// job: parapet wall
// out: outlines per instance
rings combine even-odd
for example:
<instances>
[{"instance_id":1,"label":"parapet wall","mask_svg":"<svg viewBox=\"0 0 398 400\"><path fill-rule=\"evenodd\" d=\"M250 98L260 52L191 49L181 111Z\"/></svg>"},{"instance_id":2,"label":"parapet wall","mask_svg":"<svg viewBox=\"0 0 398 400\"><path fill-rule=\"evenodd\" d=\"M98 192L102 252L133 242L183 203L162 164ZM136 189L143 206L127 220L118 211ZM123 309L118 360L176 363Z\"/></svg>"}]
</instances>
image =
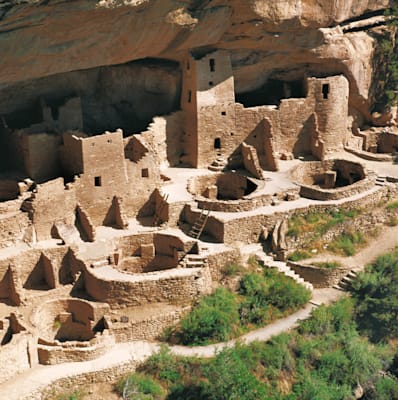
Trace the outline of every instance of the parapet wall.
<instances>
[{"instance_id":1,"label":"parapet wall","mask_svg":"<svg viewBox=\"0 0 398 400\"><path fill-rule=\"evenodd\" d=\"M120 273L110 268L105 271L99 271L95 269L89 268L84 272L84 282L85 288L88 294L97 301L106 302L113 308L119 308L125 306L135 306L161 302L166 302L189 303L204 294L210 293L211 285L211 276L208 268L176 269L152 273L132 275Z\"/></svg>"}]
</instances>

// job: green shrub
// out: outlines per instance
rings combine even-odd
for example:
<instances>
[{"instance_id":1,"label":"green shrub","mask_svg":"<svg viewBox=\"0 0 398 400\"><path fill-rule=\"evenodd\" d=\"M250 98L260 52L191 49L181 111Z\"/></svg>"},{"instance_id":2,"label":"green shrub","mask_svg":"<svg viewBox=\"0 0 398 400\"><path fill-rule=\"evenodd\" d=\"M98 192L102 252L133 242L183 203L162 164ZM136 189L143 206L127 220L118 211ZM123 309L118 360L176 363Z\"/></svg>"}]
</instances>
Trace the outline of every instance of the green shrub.
<instances>
[{"instance_id":1,"label":"green shrub","mask_svg":"<svg viewBox=\"0 0 398 400\"><path fill-rule=\"evenodd\" d=\"M398 201L392 201L394 202L389 202L391 203L387 204L386 209L390 210L394 210L398 209Z\"/></svg>"},{"instance_id":2,"label":"green shrub","mask_svg":"<svg viewBox=\"0 0 398 400\"><path fill-rule=\"evenodd\" d=\"M303 250L296 250L288 256L288 259L291 261L296 262L302 260L307 259L312 257L312 254L310 252Z\"/></svg>"},{"instance_id":3,"label":"green shrub","mask_svg":"<svg viewBox=\"0 0 398 400\"><path fill-rule=\"evenodd\" d=\"M71 393L67 394L61 394L56 397L55 400L83 400L86 395L86 394L84 391L76 390Z\"/></svg>"},{"instance_id":4,"label":"green shrub","mask_svg":"<svg viewBox=\"0 0 398 400\"><path fill-rule=\"evenodd\" d=\"M398 399L398 380L388 376L380 376L376 383L374 390L372 394L365 397L374 400L393 400Z\"/></svg>"},{"instance_id":5,"label":"green shrub","mask_svg":"<svg viewBox=\"0 0 398 400\"><path fill-rule=\"evenodd\" d=\"M123 395L123 399L130 400L156 400L161 399L163 394L163 390L161 386L150 377L142 374L134 373L135 374L130 374L119 380L116 385L116 390L119 395Z\"/></svg>"},{"instance_id":6,"label":"green shrub","mask_svg":"<svg viewBox=\"0 0 398 400\"><path fill-rule=\"evenodd\" d=\"M374 263L366 268L364 272L361 272L353 283L351 291L352 296L356 300L357 318L361 328L367 332L373 340L381 340L391 338L398 337L398 250L394 252L378 257Z\"/></svg>"},{"instance_id":7,"label":"green shrub","mask_svg":"<svg viewBox=\"0 0 398 400\"><path fill-rule=\"evenodd\" d=\"M199 383L183 384L178 384L172 387L169 393L166 398L166 400L212 400L209 394L209 390L207 385L202 382Z\"/></svg>"},{"instance_id":8,"label":"green shrub","mask_svg":"<svg viewBox=\"0 0 398 400\"><path fill-rule=\"evenodd\" d=\"M209 389L210 400L253 400L266 399L266 394L265 385L258 380L250 371L234 349L225 349L220 352L209 366L205 369L204 374L209 383L208 389Z\"/></svg>"},{"instance_id":9,"label":"green shrub","mask_svg":"<svg viewBox=\"0 0 398 400\"><path fill-rule=\"evenodd\" d=\"M212 341L224 341L229 339L235 331L239 322L239 306L235 295L226 289L221 287L216 289L214 293L208 296L203 297L199 302L191 311L191 312L180 321L180 328L179 336L182 343L185 344L197 345L206 344Z\"/></svg>"},{"instance_id":10,"label":"green shrub","mask_svg":"<svg viewBox=\"0 0 398 400\"><path fill-rule=\"evenodd\" d=\"M350 256L354 255L358 246L362 245L366 242L361 232L357 232L349 231L350 232L345 232L338 236L331 242L329 246L329 250L333 252L342 254L346 256Z\"/></svg>"},{"instance_id":11,"label":"green shrub","mask_svg":"<svg viewBox=\"0 0 398 400\"><path fill-rule=\"evenodd\" d=\"M164 382L168 385L175 383L181 379L181 374L179 370L180 364L176 361L176 357L171 354L169 349L167 345L162 345L159 351L149 357L142 369L144 372L153 376L157 379Z\"/></svg>"},{"instance_id":12,"label":"green shrub","mask_svg":"<svg viewBox=\"0 0 398 400\"><path fill-rule=\"evenodd\" d=\"M224 266L221 271L224 276L236 276L246 270L245 269L243 266L242 266L238 264L234 263L231 263Z\"/></svg>"},{"instance_id":13,"label":"green shrub","mask_svg":"<svg viewBox=\"0 0 398 400\"><path fill-rule=\"evenodd\" d=\"M343 265L339 262L335 261L328 261L324 262L315 262L311 265L313 265L320 268L327 269L335 269L343 267L341 266Z\"/></svg>"}]
</instances>

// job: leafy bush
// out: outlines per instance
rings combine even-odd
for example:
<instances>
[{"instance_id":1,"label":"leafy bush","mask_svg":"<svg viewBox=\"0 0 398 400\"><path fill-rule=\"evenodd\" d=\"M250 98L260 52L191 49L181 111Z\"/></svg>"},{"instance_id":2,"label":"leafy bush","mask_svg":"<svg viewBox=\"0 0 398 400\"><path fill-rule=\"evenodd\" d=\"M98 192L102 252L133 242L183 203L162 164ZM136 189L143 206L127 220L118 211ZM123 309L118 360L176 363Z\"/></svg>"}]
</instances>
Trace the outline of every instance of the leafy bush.
<instances>
[{"instance_id":1,"label":"leafy bush","mask_svg":"<svg viewBox=\"0 0 398 400\"><path fill-rule=\"evenodd\" d=\"M312 255L310 252L303 250L296 250L288 256L288 259L291 261L295 262L306 259L312 257Z\"/></svg>"},{"instance_id":2,"label":"leafy bush","mask_svg":"<svg viewBox=\"0 0 398 400\"><path fill-rule=\"evenodd\" d=\"M372 339L376 341L391 338L398 337L398 250L394 252L378 257L376 261L363 272L359 274L357 279L353 283L351 293L356 302L357 317L360 327L368 333Z\"/></svg>"},{"instance_id":3,"label":"leafy bush","mask_svg":"<svg viewBox=\"0 0 398 400\"><path fill-rule=\"evenodd\" d=\"M128 375L117 382L116 387L117 393L122 396L126 400L156 400L161 399L163 394L163 390L161 386L150 377L142 374L135 373Z\"/></svg>"},{"instance_id":4,"label":"leafy bush","mask_svg":"<svg viewBox=\"0 0 398 400\"><path fill-rule=\"evenodd\" d=\"M180 329L179 336L183 344L188 344L197 345L209 343L209 341L224 341L229 339L235 331L239 322L238 302L235 295L223 287L217 289L213 294L202 298L197 306L193 308L191 312L180 321Z\"/></svg>"},{"instance_id":5,"label":"leafy bush","mask_svg":"<svg viewBox=\"0 0 398 400\"><path fill-rule=\"evenodd\" d=\"M345 232L338 236L331 242L329 246L329 250L338 253L348 256L351 256L355 254L357 246L365 244L366 242L361 232L357 232L349 231L350 232Z\"/></svg>"},{"instance_id":6,"label":"leafy bush","mask_svg":"<svg viewBox=\"0 0 398 400\"><path fill-rule=\"evenodd\" d=\"M257 400L266 398L266 392L265 387L250 371L234 349L225 349L217 355L213 362L205 369L204 374L209 382L209 394L211 400Z\"/></svg>"},{"instance_id":7,"label":"leafy bush","mask_svg":"<svg viewBox=\"0 0 398 400\"><path fill-rule=\"evenodd\" d=\"M367 393L365 398L370 400L391 400L398 399L398 380L393 378L389 376L381 376L377 381L374 389L371 393Z\"/></svg>"},{"instance_id":8,"label":"leafy bush","mask_svg":"<svg viewBox=\"0 0 398 400\"><path fill-rule=\"evenodd\" d=\"M151 355L146 362L142 370L168 385L175 383L180 380L182 376L179 370L179 363L177 363L176 358L170 353L170 349L166 346L162 345L158 353Z\"/></svg>"}]
</instances>

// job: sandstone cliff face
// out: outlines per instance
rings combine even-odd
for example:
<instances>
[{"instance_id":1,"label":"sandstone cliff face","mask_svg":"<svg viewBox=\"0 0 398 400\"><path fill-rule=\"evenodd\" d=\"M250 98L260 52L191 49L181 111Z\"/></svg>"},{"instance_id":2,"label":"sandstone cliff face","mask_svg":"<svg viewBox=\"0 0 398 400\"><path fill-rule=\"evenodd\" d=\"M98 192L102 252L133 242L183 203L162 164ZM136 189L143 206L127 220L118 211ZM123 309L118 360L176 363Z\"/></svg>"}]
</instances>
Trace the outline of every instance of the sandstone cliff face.
<instances>
[{"instance_id":1,"label":"sandstone cliff face","mask_svg":"<svg viewBox=\"0 0 398 400\"><path fill-rule=\"evenodd\" d=\"M350 81L350 101L352 114L360 119L369 119L369 93L372 83L372 61L374 40L368 31L372 24L360 29L345 29L351 19L365 19L374 15L382 15L385 8L393 6L396 2L387 0L191 0L21 0L10 0L0 4L0 114L22 107L26 96L32 96L41 84L31 83L38 79L74 71L120 64L140 59L155 58L178 61L188 51L203 52L210 49L223 48L231 52L237 93L255 90L270 78L288 80L300 79L305 75L323 75L344 73ZM175 96L170 92L166 97L167 111L174 109ZM48 88L50 84L45 79L41 85ZM60 85L53 83L55 93Z\"/></svg>"}]
</instances>

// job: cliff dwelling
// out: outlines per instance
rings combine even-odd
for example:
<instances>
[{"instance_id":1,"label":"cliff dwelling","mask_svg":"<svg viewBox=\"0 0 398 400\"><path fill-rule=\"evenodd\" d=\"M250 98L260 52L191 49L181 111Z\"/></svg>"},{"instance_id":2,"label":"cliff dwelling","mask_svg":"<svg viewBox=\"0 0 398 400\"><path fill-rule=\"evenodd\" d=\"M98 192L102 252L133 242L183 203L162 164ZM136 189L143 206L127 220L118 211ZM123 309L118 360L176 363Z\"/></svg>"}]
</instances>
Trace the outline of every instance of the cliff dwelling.
<instances>
[{"instance_id":1,"label":"cliff dwelling","mask_svg":"<svg viewBox=\"0 0 398 400\"><path fill-rule=\"evenodd\" d=\"M359 29L354 15L312 22L284 18L271 22L263 15L266 8L231 13L236 4L212 6L210 2L191 2L193 13L183 6L176 14L169 9L163 31L157 29L157 12L149 0L127 5L122 2L99 2L93 13L114 15L104 26L119 26L118 38L109 43L105 37L69 53L78 32L71 32L71 43L60 43L56 35L41 56L48 61L49 54L63 50L64 62L52 60L48 69L32 62L31 71L25 65L30 56L11 66L0 60L0 161L0 365L14 359L14 367L0 372L0 384L40 364L47 365L94 360L118 344L136 340L158 340L164 330L179 321L193 303L222 284L224 265L245 259L244 249L254 247L268 258L289 268L287 257L306 241L293 235L289 221L315 210L326 213L357 208L371 209L398 196L397 171L398 130L393 110L377 116L370 112L371 90L377 83L362 60L362 49L375 40ZM135 36L122 34L134 24ZM306 33L291 35L299 25ZM87 15L82 15L72 23L79 25ZM89 20L91 33L99 27ZM312 282L300 282L312 291ZM51 3L36 7L59 7ZM0 6L0 27L4 15ZM231 27L225 34L223 24Z\"/></svg>"}]
</instances>

